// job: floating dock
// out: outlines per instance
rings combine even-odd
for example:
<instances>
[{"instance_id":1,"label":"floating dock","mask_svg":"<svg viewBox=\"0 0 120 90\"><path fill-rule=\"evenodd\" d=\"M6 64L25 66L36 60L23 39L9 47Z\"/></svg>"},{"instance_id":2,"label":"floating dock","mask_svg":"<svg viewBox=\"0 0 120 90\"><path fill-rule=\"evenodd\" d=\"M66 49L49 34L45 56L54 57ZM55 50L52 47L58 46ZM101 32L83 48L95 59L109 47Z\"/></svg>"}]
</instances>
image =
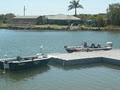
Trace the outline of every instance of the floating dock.
<instances>
[{"instance_id":1,"label":"floating dock","mask_svg":"<svg viewBox=\"0 0 120 90\"><path fill-rule=\"evenodd\" d=\"M100 51L85 52L77 52L71 53L57 54L50 54L47 56L51 57L51 62L52 62L63 65L63 66L78 65L85 64L100 63L107 63L116 65L120 65L120 49L116 49L116 50Z\"/></svg>"}]
</instances>

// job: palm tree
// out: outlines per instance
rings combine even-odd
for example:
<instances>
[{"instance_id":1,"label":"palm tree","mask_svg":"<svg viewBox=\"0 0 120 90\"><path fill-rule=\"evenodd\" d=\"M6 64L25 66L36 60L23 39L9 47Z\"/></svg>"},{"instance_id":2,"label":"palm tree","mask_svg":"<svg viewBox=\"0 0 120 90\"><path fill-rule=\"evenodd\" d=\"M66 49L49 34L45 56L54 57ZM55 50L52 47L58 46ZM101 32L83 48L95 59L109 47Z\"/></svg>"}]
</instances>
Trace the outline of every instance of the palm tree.
<instances>
[{"instance_id":1,"label":"palm tree","mask_svg":"<svg viewBox=\"0 0 120 90\"><path fill-rule=\"evenodd\" d=\"M68 10L76 9L75 10L75 17L77 14L77 8L83 8L83 6L79 4L80 0L75 1L77 0L72 0L74 1L70 1L70 5L68 6Z\"/></svg>"}]
</instances>

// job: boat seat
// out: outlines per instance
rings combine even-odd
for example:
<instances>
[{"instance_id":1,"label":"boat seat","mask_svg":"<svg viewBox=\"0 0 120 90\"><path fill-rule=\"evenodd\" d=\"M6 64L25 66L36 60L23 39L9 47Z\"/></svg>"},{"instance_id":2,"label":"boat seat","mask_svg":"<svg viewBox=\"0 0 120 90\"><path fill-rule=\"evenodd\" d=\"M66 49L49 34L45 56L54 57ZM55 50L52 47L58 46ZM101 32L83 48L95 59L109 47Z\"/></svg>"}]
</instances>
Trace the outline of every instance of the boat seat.
<instances>
[{"instance_id":1,"label":"boat seat","mask_svg":"<svg viewBox=\"0 0 120 90\"><path fill-rule=\"evenodd\" d=\"M24 60L29 60L29 58L24 58Z\"/></svg>"},{"instance_id":2,"label":"boat seat","mask_svg":"<svg viewBox=\"0 0 120 90\"><path fill-rule=\"evenodd\" d=\"M86 48L87 47L88 47L86 42L84 42L83 46Z\"/></svg>"},{"instance_id":3,"label":"boat seat","mask_svg":"<svg viewBox=\"0 0 120 90\"><path fill-rule=\"evenodd\" d=\"M92 43L90 48L96 48L95 44L93 43Z\"/></svg>"},{"instance_id":4,"label":"boat seat","mask_svg":"<svg viewBox=\"0 0 120 90\"><path fill-rule=\"evenodd\" d=\"M17 60L20 61L23 59L19 56L17 56Z\"/></svg>"},{"instance_id":5,"label":"boat seat","mask_svg":"<svg viewBox=\"0 0 120 90\"><path fill-rule=\"evenodd\" d=\"M44 57L40 55L41 56L38 56L39 59Z\"/></svg>"},{"instance_id":6,"label":"boat seat","mask_svg":"<svg viewBox=\"0 0 120 90\"><path fill-rule=\"evenodd\" d=\"M99 44L98 43L97 48L101 48L101 45Z\"/></svg>"}]
</instances>

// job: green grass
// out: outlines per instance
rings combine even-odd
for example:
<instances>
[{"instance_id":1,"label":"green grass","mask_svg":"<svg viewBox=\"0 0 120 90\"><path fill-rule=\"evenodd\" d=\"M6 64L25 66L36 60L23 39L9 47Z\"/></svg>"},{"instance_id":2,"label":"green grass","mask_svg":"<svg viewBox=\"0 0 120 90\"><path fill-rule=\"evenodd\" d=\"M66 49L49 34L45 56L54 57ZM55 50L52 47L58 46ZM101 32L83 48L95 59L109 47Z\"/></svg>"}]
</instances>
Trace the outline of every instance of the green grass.
<instances>
[{"instance_id":1,"label":"green grass","mask_svg":"<svg viewBox=\"0 0 120 90\"><path fill-rule=\"evenodd\" d=\"M49 28L47 27L52 28L58 29L67 28L69 26L61 25L34 25L34 27L41 28Z\"/></svg>"},{"instance_id":2,"label":"green grass","mask_svg":"<svg viewBox=\"0 0 120 90\"><path fill-rule=\"evenodd\" d=\"M43 28L48 28L48 27L56 29L68 28L68 25L34 25L34 27ZM76 26L72 26L71 29L77 29L81 26L78 25Z\"/></svg>"},{"instance_id":3,"label":"green grass","mask_svg":"<svg viewBox=\"0 0 120 90\"><path fill-rule=\"evenodd\" d=\"M84 25L78 25L70 27L70 31L71 30L77 30L78 28L78 30L82 29L83 30L87 30L91 31L94 30L98 30L99 31L101 29L107 31L120 31L120 27L116 26L112 26L100 27L92 27ZM40 28L47 29L51 28L49 29L53 29L58 30L56 29L60 30L64 30L68 28L68 26L69 25L21 25L23 26L19 25L13 25L13 27L24 28L38 28L39 29ZM5 24L0 24L1 27L9 27L9 25ZM68 30L69 30L69 29L68 29Z\"/></svg>"},{"instance_id":4,"label":"green grass","mask_svg":"<svg viewBox=\"0 0 120 90\"><path fill-rule=\"evenodd\" d=\"M0 26L5 27L7 27L7 24L3 24L3 22Z\"/></svg>"}]
</instances>

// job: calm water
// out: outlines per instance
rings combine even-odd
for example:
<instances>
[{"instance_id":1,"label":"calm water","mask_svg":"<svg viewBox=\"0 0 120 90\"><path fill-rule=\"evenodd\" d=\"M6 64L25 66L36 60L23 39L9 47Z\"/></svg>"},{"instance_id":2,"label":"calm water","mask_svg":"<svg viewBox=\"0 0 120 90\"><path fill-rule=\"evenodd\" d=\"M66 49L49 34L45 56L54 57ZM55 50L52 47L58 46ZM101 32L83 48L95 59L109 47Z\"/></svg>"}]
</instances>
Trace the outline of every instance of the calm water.
<instances>
[{"instance_id":1,"label":"calm water","mask_svg":"<svg viewBox=\"0 0 120 90\"><path fill-rule=\"evenodd\" d=\"M65 89L72 90L119 90L120 86L120 67L107 64L95 64L91 65L78 66L70 67L63 67L56 65L50 65L40 68L31 69L19 71L12 72L8 72L5 74L1 73L3 72L1 69L0 74L0 90L67 90ZM114 45L114 48L120 48L120 32L86 32L88 31L82 32L52 32L48 31L44 32L32 31L27 31L20 30L16 31L12 30L0 30L0 58L4 58L4 55L8 55L8 57L15 57L19 55L21 56L32 55L37 53L40 52L40 45L44 46L43 51L45 53L62 53L66 52L63 47L66 45L79 45L85 41L89 44L94 43L99 43L104 46L107 41L112 41Z\"/></svg>"}]
</instances>

